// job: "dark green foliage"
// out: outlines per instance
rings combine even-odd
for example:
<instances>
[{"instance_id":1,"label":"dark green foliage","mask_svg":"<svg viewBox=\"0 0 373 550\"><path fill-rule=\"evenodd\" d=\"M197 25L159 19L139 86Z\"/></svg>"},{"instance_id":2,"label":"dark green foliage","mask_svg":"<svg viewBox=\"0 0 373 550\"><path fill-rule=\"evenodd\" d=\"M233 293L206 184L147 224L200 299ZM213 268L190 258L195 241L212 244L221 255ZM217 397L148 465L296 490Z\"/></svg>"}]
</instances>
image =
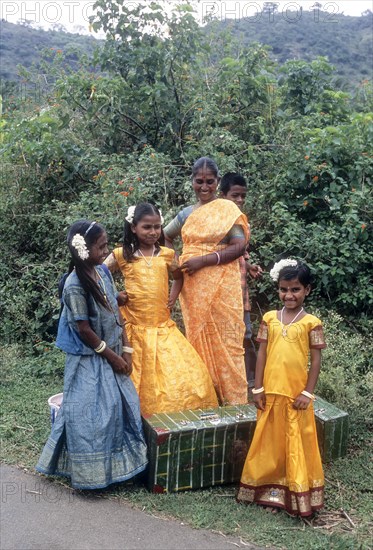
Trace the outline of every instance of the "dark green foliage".
<instances>
[{"instance_id":1,"label":"dark green foliage","mask_svg":"<svg viewBox=\"0 0 373 550\"><path fill-rule=\"evenodd\" d=\"M16 95L9 86L4 88L4 109L1 124L2 179L0 213L3 251L1 269L3 322L0 333L7 341L20 338L34 343L37 338L53 338L58 311L57 282L68 263L65 235L68 225L80 217L94 218L106 225L112 244L120 243L126 206L142 200L152 200L163 210L167 223L181 207L193 201L189 171L194 160L203 154L215 158L222 172L239 170L249 179L249 193L246 207L252 226L252 256L268 271L278 258L292 255L306 259L315 273L315 286L310 303L322 309L334 309L360 327L373 308L370 264L372 152L372 91L367 82L349 94L333 85L333 70L324 58L307 61L291 61L280 67L272 61L267 48L255 43L247 49L238 45L228 32L213 39L199 28L186 4L168 15L154 3L143 21L137 22L142 13L139 5L132 16L127 6L115 20L100 14L93 24L108 31L108 40L96 54L96 64L111 74L99 75L90 70L90 59L83 59L80 71L73 71L66 65L63 53L45 57L43 69L53 82L40 97ZM277 303L276 292L267 274L252 290L253 301L263 312ZM37 72L23 72L29 84L37 82ZM114 14L116 2L100 0L98 8L110 5ZM166 40L160 39L164 24L171 30ZM222 60L214 59L218 49Z\"/></svg>"}]
</instances>

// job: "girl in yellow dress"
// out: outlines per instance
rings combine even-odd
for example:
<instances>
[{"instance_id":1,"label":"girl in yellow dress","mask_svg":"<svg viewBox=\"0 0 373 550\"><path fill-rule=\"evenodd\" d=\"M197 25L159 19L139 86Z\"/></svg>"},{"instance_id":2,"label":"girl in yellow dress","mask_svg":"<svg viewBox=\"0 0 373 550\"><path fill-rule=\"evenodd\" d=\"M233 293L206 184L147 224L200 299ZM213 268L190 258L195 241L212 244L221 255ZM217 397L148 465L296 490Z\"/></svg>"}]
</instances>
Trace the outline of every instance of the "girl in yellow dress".
<instances>
[{"instance_id":1,"label":"girl in yellow dress","mask_svg":"<svg viewBox=\"0 0 373 550\"><path fill-rule=\"evenodd\" d=\"M313 406L314 397L313 393L319 374L321 362L321 349L326 347L320 320L304 310L303 303L311 288L310 283L311 277L309 267L297 260L287 259L275 264L269 275L278 283L279 297L284 307L279 311L271 311L265 314L259 330L257 340L260 344L256 366L255 385L253 392L254 403L258 411L256 428L243 471L237 498L238 502L255 503L276 508L283 508L290 514L308 516L323 506L324 488L324 477L318 445ZM311 363L308 371L308 362L309 353Z\"/></svg>"},{"instance_id":2,"label":"girl in yellow dress","mask_svg":"<svg viewBox=\"0 0 373 550\"><path fill-rule=\"evenodd\" d=\"M150 415L156 413L213 407L217 407L217 398L211 378L206 366L195 350L178 329L175 323L170 317L170 311L175 303L182 286L182 275L175 257L175 251L159 245L163 235L161 214L156 207L148 203L142 203L134 207L130 207L125 222L123 248L116 248L104 262L112 272L120 270L124 278L127 296L127 302L120 308L126 323L126 332L133 349L133 368L132 379L139 395L142 415ZM175 278L169 295L169 277L170 273Z\"/></svg>"}]
</instances>

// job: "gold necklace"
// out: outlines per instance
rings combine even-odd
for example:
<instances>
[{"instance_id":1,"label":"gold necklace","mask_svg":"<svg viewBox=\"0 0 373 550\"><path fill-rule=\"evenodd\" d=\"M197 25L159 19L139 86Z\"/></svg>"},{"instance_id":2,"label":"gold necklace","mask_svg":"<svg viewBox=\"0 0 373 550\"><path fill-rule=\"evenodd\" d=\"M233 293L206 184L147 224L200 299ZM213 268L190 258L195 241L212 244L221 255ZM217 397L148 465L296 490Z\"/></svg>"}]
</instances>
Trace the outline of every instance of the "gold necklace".
<instances>
[{"instance_id":1,"label":"gold necklace","mask_svg":"<svg viewBox=\"0 0 373 550\"><path fill-rule=\"evenodd\" d=\"M146 256L144 255L140 249L139 247L138 251L139 253L143 258L146 264L149 268L152 267L152 262L155 252L155 247L153 244L153 249L152 253L150 257L150 261L148 261Z\"/></svg>"},{"instance_id":2,"label":"gold necklace","mask_svg":"<svg viewBox=\"0 0 373 550\"><path fill-rule=\"evenodd\" d=\"M304 310L302 306L301 310L298 313L292 320L292 321L285 326L283 323L283 313L285 309L285 307L283 307L280 314L280 320L282 327L282 333L283 337L286 337L287 335L287 330L295 321Z\"/></svg>"}]
</instances>

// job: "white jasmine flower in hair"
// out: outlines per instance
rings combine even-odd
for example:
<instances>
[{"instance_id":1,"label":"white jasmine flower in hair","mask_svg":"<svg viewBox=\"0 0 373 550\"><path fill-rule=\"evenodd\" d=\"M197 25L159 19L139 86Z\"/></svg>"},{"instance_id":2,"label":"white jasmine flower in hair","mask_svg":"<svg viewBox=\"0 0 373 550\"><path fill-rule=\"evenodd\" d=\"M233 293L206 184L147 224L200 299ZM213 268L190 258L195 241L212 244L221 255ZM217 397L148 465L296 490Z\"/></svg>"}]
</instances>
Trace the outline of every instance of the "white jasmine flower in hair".
<instances>
[{"instance_id":1,"label":"white jasmine flower in hair","mask_svg":"<svg viewBox=\"0 0 373 550\"><path fill-rule=\"evenodd\" d=\"M164 223L164 219L162 214L161 209L158 209L161 221L162 226Z\"/></svg>"},{"instance_id":2,"label":"white jasmine flower in hair","mask_svg":"<svg viewBox=\"0 0 373 550\"><path fill-rule=\"evenodd\" d=\"M77 233L78 234L75 234L71 242L72 245L74 249L75 248L80 259L85 260L89 257L89 252L87 248L85 239L84 238L81 234Z\"/></svg>"},{"instance_id":3,"label":"white jasmine flower in hair","mask_svg":"<svg viewBox=\"0 0 373 550\"><path fill-rule=\"evenodd\" d=\"M131 206L128 208L127 217L126 215L125 220L132 224L133 223L135 208L136 210L136 206Z\"/></svg>"},{"instance_id":4,"label":"white jasmine flower in hair","mask_svg":"<svg viewBox=\"0 0 373 550\"><path fill-rule=\"evenodd\" d=\"M275 263L273 267L270 271L269 274L273 281L277 282L279 278L279 274L282 269L286 267L292 266L296 266L298 262L296 260L290 259L283 259L278 262Z\"/></svg>"}]
</instances>

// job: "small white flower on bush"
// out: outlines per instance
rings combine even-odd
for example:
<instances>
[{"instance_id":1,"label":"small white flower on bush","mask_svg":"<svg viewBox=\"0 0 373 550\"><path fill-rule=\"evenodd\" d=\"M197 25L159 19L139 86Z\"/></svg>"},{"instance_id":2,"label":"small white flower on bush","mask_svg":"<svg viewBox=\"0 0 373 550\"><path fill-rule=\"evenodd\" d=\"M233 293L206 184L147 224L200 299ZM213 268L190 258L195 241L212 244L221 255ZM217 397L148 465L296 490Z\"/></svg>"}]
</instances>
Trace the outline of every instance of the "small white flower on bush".
<instances>
[{"instance_id":1,"label":"small white flower on bush","mask_svg":"<svg viewBox=\"0 0 373 550\"><path fill-rule=\"evenodd\" d=\"M278 262L274 264L273 268L270 270L269 274L272 279L274 282L278 282L279 274L282 269L289 266L294 266L298 265L296 260L288 259L283 259Z\"/></svg>"},{"instance_id":2,"label":"small white flower on bush","mask_svg":"<svg viewBox=\"0 0 373 550\"><path fill-rule=\"evenodd\" d=\"M77 252L80 259L85 260L89 257L89 251L88 251L84 237L80 234L79 233L75 235L74 236L71 243L73 247Z\"/></svg>"}]
</instances>

